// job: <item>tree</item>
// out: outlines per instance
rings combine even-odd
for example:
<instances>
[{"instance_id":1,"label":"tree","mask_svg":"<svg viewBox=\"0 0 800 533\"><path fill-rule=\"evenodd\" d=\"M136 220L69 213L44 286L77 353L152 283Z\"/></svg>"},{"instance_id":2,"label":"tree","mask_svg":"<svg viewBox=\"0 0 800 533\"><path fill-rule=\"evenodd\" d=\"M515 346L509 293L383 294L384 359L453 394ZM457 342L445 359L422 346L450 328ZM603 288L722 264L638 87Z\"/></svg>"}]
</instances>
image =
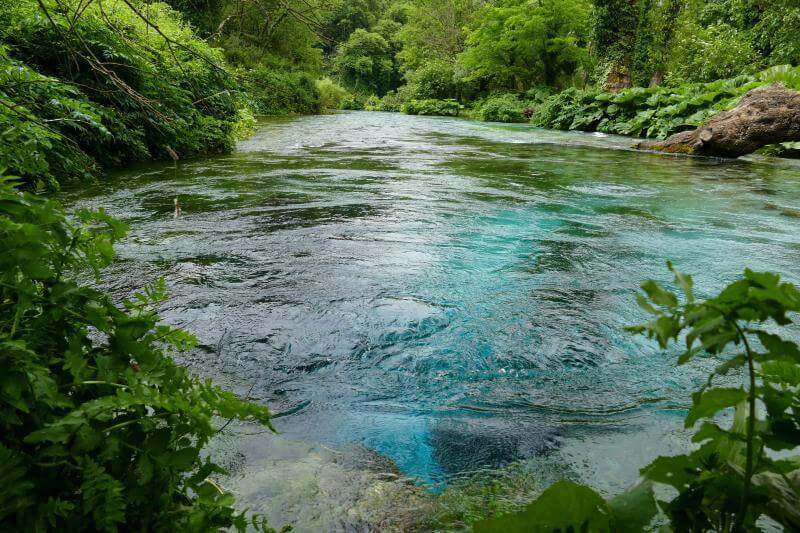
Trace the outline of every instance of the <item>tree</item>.
<instances>
[{"instance_id":1,"label":"tree","mask_svg":"<svg viewBox=\"0 0 800 533\"><path fill-rule=\"evenodd\" d=\"M394 70L390 44L379 34L361 29L357 29L344 44L340 46L334 59L334 67L345 84L357 91L374 93L382 95L389 90Z\"/></svg>"},{"instance_id":2,"label":"tree","mask_svg":"<svg viewBox=\"0 0 800 533\"><path fill-rule=\"evenodd\" d=\"M467 70L467 79L483 79L493 88L523 90L538 84L553 86L559 85L588 63L588 55L583 37L587 34L591 6L587 0L543 0L536 2L521 0L501 0L484 7L477 16L467 36L467 48L459 57L460 64Z\"/></svg>"},{"instance_id":3,"label":"tree","mask_svg":"<svg viewBox=\"0 0 800 533\"><path fill-rule=\"evenodd\" d=\"M343 0L332 10L322 32L326 39L325 48L328 53L333 52L338 45L345 42L358 29L370 30L380 17L381 6L382 2L378 0Z\"/></svg>"},{"instance_id":4,"label":"tree","mask_svg":"<svg viewBox=\"0 0 800 533\"><path fill-rule=\"evenodd\" d=\"M640 26L639 21L639 11L636 0L595 0L593 41L596 54L602 69L600 80L607 89L615 90L630 87L632 82L631 71L632 58L637 36L637 30Z\"/></svg>"},{"instance_id":5,"label":"tree","mask_svg":"<svg viewBox=\"0 0 800 533\"><path fill-rule=\"evenodd\" d=\"M405 71L414 71L432 59L450 62L454 62L458 54L463 51L465 43L463 28L472 22L476 13L485 2L481 0L418 0L407 5L408 19L399 36L404 48L399 55Z\"/></svg>"}]
</instances>

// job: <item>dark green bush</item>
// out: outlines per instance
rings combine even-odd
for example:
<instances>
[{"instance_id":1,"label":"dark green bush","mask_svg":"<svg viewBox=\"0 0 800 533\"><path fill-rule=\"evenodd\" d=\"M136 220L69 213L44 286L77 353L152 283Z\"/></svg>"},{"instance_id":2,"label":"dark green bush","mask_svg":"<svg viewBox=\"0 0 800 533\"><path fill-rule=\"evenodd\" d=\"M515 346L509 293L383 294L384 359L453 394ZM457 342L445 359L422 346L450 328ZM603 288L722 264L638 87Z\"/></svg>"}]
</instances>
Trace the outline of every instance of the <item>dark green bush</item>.
<instances>
[{"instance_id":1,"label":"dark green bush","mask_svg":"<svg viewBox=\"0 0 800 533\"><path fill-rule=\"evenodd\" d=\"M339 109L344 110L351 110L355 111L359 110L363 110L366 98L360 95L356 94L349 94L340 101Z\"/></svg>"},{"instance_id":2,"label":"dark green bush","mask_svg":"<svg viewBox=\"0 0 800 533\"><path fill-rule=\"evenodd\" d=\"M484 121L495 122L516 123L527 122L530 117L530 113L526 118L525 114L531 109L532 102L521 100L516 94L507 93L503 94L496 94L487 98L478 105L477 110L478 117Z\"/></svg>"},{"instance_id":3,"label":"dark green bush","mask_svg":"<svg viewBox=\"0 0 800 533\"><path fill-rule=\"evenodd\" d=\"M96 162L83 150L82 146L93 142L103 145L109 144L112 135L103 124L103 116L111 111L87 101L82 93L74 87L38 73L20 62L9 59L4 48L0 46L0 98L5 105L0 105L0 140L2 147L0 154L0 166L29 179L35 188L58 188L57 176L90 178L96 171ZM142 139L133 139L131 144L146 152Z\"/></svg>"},{"instance_id":4,"label":"dark green bush","mask_svg":"<svg viewBox=\"0 0 800 533\"><path fill-rule=\"evenodd\" d=\"M547 98L537 109L532 119L533 124L543 127L558 129L583 129L590 130L596 126L604 115L595 99L600 93L596 90L581 90L573 87ZM579 128L576 120L580 117L582 121Z\"/></svg>"},{"instance_id":5,"label":"dark green bush","mask_svg":"<svg viewBox=\"0 0 800 533\"><path fill-rule=\"evenodd\" d=\"M322 98L315 79L307 73L281 71L263 67L249 71L245 76L245 87L252 99L254 109L256 113L267 115L305 114L316 114L322 111Z\"/></svg>"},{"instance_id":6,"label":"dark green bush","mask_svg":"<svg viewBox=\"0 0 800 533\"><path fill-rule=\"evenodd\" d=\"M411 100L402 105L401 110L405 113L411 115L449 116L454 117L459 115L461 107L457 101L453 100L443 100L427 99L425 100Z\"/></svg>"},{"instance_id":7,"label":"dark green bush","mask_svg":"<svg viewBox=\"0 0 800 533\"><path fill-rule=\"evenodd\" d=\"M400 112L403 105L408 100L406 91L402 88L397 91L388 91L380 101L379 109L380 111L391 112Z\"/></svg>"},{"instance_id":8,"label":"dark green bush","mask_svg":"<svg viewBox=\"0 0 800 533\"><path fill-rule=\"evenodd\" d=\"M371 95L365 99L364 104L364 110L369 111L380 111L381 100L382 99L375 95Z\"/></svg>"},{"instance_id":9,"label":"dark green bush","mask_svg":"<svg viewBox=\"0 0 800 533\"><path fill-rule=\"evenodd\" d=\"M320 105L323 110L331 110L340 109L343 101L349 97L349 92L330 78L326 78L316 81L316 87L320 97Z\"/></svg>"},{"instance_id":10,"label":"dark green bush","mask_svg":"<svg viewBox=\"0 0 800 533\"><path fill-rule=\"evenodd\" d=\"M410 98L419 100L430 99L445 99L456 98L458 95L458 90L454 68L452 63L439 60L430 62L409 74L408 79L408 90Z\"/></svg>"},{"instance_id":11,"label":"dark green bush","mask_svg":"<svg viewBox=\"0 0 800 533\"><path fill-rule=\"evenodd\" d=\"M76 272L90 269L97 273L113 259L113 243L125 233L125 226L102 212L80 211L71 223L56 202L31 194L19 194L7 177L0 180L0 325L0 531L114 531L120 528L135 531L209 531L231 526L244 531L249 521L232 507L233 496L221 489L210 476L224 472L200 451L217 431L216 419L250 420L269 425L270 415L267 408L242 401L233 395L192 376L168 356L171 351L191 348L195 341L189 333L160 324L154 308L165 296L164 281L158 282L118 306L102 291L73 281ZM260 517L253 524L259 529L268 529Z\"/></svg>"}]
</instances>

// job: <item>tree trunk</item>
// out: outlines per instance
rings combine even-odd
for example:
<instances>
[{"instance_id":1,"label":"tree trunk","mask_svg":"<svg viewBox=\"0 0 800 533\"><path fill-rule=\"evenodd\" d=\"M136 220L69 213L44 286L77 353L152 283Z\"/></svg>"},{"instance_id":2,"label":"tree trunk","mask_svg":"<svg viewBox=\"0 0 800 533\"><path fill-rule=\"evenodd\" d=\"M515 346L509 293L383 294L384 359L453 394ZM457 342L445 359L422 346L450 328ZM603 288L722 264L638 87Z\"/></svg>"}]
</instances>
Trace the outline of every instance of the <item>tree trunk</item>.
<instances>
[{"instance_id":1,"label":"tree trunk","mask_svg":"<svg viewBox=\"0 0 800 533\"><path fill-rule=\"evenodd\" d=\"M677 133L662 141L644 141L636 145L637 148L664 152L726 157L737 157L751 153L763 146L785 142L800 141L800 92L788 88L778 83L749 91L734 108L715 115L705 124L695 130Z\"/></svg>"}]
</instances>

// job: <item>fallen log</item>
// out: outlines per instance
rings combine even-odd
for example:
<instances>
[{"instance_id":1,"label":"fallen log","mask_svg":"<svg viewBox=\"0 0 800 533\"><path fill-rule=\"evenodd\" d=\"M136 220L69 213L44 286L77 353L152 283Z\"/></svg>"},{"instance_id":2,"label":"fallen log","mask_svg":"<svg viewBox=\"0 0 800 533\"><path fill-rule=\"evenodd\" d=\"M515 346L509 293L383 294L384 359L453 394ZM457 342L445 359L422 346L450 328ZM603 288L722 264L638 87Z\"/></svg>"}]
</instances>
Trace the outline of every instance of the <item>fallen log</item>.
<instances>
[{"instance_id":1,"label":"fallen log","mask_svg":"<svg viewBox=\"0 0 800 533\"><path fill-rule=\"evenodd\" d=\"M785 142L800 141L800 92L787 88L783 84L778 83L750 90L734 108L714 115L706 123L695 130L680 132L660 141L644 141L637 144L636 148L663 152L724 157L737 157L751 153L763 146Z\"/></svg>"}]
</instances>

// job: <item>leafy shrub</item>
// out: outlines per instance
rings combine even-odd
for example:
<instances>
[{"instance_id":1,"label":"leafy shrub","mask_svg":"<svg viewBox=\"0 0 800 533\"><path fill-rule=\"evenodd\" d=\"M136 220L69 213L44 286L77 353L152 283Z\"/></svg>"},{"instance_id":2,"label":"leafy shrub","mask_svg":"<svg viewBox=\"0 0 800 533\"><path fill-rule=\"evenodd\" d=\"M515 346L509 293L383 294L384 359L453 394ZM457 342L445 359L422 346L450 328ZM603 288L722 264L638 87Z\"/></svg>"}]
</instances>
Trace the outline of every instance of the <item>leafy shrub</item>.
<instances>
[{"instance_id":1,"label":"leafy shrub","mask_svg":"<svg viewBox=\"0 0 800 533\"><path fill-rule=\"evenodd\" d=\"M369 111L379 111L381 104L381 99L375 95L371 95L365 99L364 104L364 110Z\"/></svg>"},{"instance_id":2,"label":"leafy shrub","mask_svg":"<svg viewBox=\"0 0 800 533\"><path fill-rule=\"evenodd\" d=\"M245 86L254 104L254 109L257 113L267 115L308 114L316 114L322 110L322 98L317 84L311 75L301 72L292 72L276 70L265 67L260 67L249 71L246 75Z\"/></svg>"},{"instance_id":3,"label":"leafy shrub","mask_svg":"<svg viewBox=\"0 0 800 533\"><path fill-rule=\"evenodd\" d=\"M110 143L112 135L102 124L103 115L109 111L87 102L82 93L73 87L54 78L43 76L20 62L8 58L4 48L0 46L0 99L7 104L0 106L0 140L2 144L2 166L18 175L27 177L35 188L58 188L57 176L62 176L90 178L96 171L96 162L67 136L73 136L86 143L93 142L103 145ZM147 150L140 138L131 143L146 155Z\"/></svg>"},{"instance_id":4,"label":"leafy shrub","mask_svg":"<svg viewBox=\"0 0 800 533\"><path fill-rule=\"evenodd\" d=\"M31 194L18 194L8 178L0 178L0 297L0 495L0 529L27 531L62 530L112 531L121 528L144 531L176 530L193 531L248 527L245 517L232 509L233 496L220 489L210 476L225 472L200 452L216 431L214 417L255 421L269 426L271 413L263 406L247 403L205 381L197 380L168 356L171 351L193 347L195 340L189 333L160 324L153 307L165 298L165 282L157 282L118 307L105 292L73 281L74 272L90 269L96 274L113 259L113 243L125 233L125 226L102 212L81 211L71 223L56 202ZM266 530L264 519L257 519L253 525Z\"/></svg>"},{"instance_id":5,"label":"leafy shrub","mask_svg":"<svg viewBox=\"0 0 800 533\"><path fill-rule=\"evenodd\" d=\"M672 56L669 66L669 80L675 83L698 82L707 82L756 71L763 67L760 56L753 48L746 34L737 30L726 24L714 24L706 28L690 24L683 32L676 36L676 42L673 47Z\"/></svg>"},{"instance_id":6,"label":"leafy shrub","mask_svg":"<svg viewBox=\"0 0 800 533\"><path fill-rule=\"evenodd\" d=\"M648 530L660 507L664 511L673 531L755 531L760 518L768 517L792 532L800 528L800 456L788 454L800 445L800 347L779 329L792 326L792 319L800 310L800 290L775 274L745 271L744 276L726 287L720 294L703 302L694 299L692 278L676 271L674 284L682 290L682 297L652 281L645 282L637 302L653 319L649 322L628 330L657 340L663 349L673 342L685 342L685 350L677 361L683 365L700 356L720 361L703 386L692 395L692 404L684 423L688 429L703 421L692 440L699 446L689 454L658 458L641 470L644 481L632 489L608 501L589 488L564 480L553 485L523 511L479 522L474 531L587 531ZM744 374L748 386L719 386L720 377L734 372ZM672 492L659 491L664 500L656 501L653 485L671 486ZM718 426L722 413L732 414L730 428Z\"/></svg>"},{"instance_id":7,"label":"leafy shrub","mask_svg":"<svg viewBox=\"0 0 800 533\"><path fill-rule=\"evenodd\" d=\"M351 93L346 96L340 103L339 109L344 110L363 110L364 108L365 98L360 95Z\"/></svg>"},{"instance_id":8,"label":"leafy shrub","mask_svg":"<svg viewBox=\"0 0 800 533\"><path fill-rule=\"evenodd\" d=\"M342 103L348 96L348 91L329 78L327 77L316 82L316 87L320 97L320 107L324 110L332 110L339 109Z\"/></svg>"},{"instance_id":9,"label":"leafy shrub","mask_svg":"<svg viewBox=\"0 0 800 533\"><path fill-rule=\"evenodd\" d=\"M461 107L457 101L453 100L437 100L433 99L417 100L412 99L404 104L401 109L405 113L411 115L449 116L452 117L458 116Z\"/></svg>"},{"instance_id":10,"label":"leafy shrub","mask_svg":"<svg viewBox=\"0 0 800 533\"><path fill-rule=\"evenodd\" d=\"M414 99L445 99L458 97L458 89L455 77L454 65L449 62L439 60L435 60L428 63L408 75L408 89L410 97Z\"/></svg>"},{"instance_id":11,"label":"leafy shrub","mask_svg":"<svg viewBox=\"0 0 800 533\"><path fill-rule=\"evenodd\" d=\"M756 76L756 79L763 84L781 83L790 88L800 91L800 68L787 65L777 65L763 71Z\"/></svg>"},{"instance_id":12,"label":"leafy shrub","mask_svg":"<svg viewBox=\"0 0 800 533\"><path fill-rule=\"evenodd\" d=\"M352 33L348 39L338 48L334 61L335 68L344 83L355 91L361 92L383 94L389 89L394 75L395 67L391 53L391 46L384 37L379 34L359 28Z\"/></svg>"},{"instance_id":13,"label":"leafy shrub","mask_svg":"<svg viewBox=\"0 0 800 533\"><path fill-rule=\"evenodd\" d=\"M399 91L388 91L380 101L379 110L389 112L400 112L403 105L408 99L407 96L408 92L401 88Z\"/></svg>"},{"instance_id":14,"label":"leafy shrub","mask_svg":"<svg viewBox=\"0 0 800 533\"><path fill-rule=\"evenodd\" d=\"M580 129L591 130L603 118L603 113L595 99L600 93L595 90L580 90L574 87L568 89L549 98L537 109L531 121L537 126L559 129Z\"/></svg>"},{"instance_id":15,"label":"leafy shrub","mask_svg":"<svg viewBox=\"0 0 800 533\"><path fill-rule=\"evenodd\" d=\"M480 119L484 121L513 123L518 122L527 122L532 113L528 102L521 100L514 94L508 93L493 95L484 100L478 107L478 115ZM525 109L529 109L529 113L527 119L524 113Z\"/></svg>"}]
</instances>

